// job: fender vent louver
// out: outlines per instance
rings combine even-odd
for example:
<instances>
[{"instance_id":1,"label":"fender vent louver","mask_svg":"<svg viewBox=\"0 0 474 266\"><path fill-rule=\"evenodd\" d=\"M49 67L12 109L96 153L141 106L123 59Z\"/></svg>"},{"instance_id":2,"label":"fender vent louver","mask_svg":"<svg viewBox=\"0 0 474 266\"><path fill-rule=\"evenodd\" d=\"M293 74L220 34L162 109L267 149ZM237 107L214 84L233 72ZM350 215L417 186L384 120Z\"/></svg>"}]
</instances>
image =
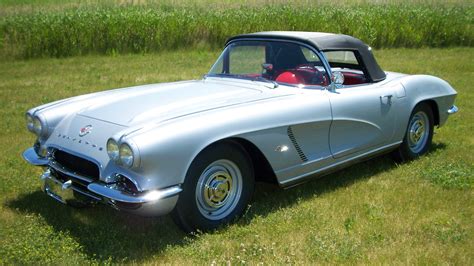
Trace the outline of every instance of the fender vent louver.
<instances>
[{"instance_id":1,"label":"fender vent louver","mask_svg":"<svg viewBox=\"0 0 474 266\"><path fill-rule=\"evenodd\" d=\"M301 149L294 136L291 126L289 126L287 130L288 137L289 137L300 158L301 160L305 162L309 160L307 158L306 156Z\"/></svg>"}]
</instances>

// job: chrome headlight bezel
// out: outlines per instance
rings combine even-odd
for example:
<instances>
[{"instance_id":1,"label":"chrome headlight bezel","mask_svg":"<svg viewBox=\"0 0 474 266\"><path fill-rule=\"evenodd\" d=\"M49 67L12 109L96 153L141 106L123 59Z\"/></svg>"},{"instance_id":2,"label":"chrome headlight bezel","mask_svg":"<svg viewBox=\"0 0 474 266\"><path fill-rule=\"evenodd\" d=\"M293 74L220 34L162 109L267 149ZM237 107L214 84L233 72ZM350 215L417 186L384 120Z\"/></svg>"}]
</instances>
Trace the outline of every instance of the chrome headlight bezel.
<instances>
[{"instance_id":1,"label":"chrome headlight bezel","mask_svg":"<svg viewBox=\"0 0 474 266\"><path fill-rule=\"evenodd\" d=\"M33 120L33 132L37 135L39 136L42 135L43 129L43 124L39 118L40 117L34 117Z\"/></svg>"},{"instance_id":2,"label":"chrome headlight bezel","mask_svg":"<svg viewBox=\"0 0 474 266\"><path fill-rule=\"evenodd\" d=\"M47 139L52 131L49 127L48 121L47 120L43 114L34 112L32 111L28 111L25 116L26 118L26 125L28 130L34 134L40 139Z\"/></svg>"},{"instance_id":3,"label":"chrome headlight bezel","mask_svg":"<svg viewBox=\"0 0 474 266\"><path fill-rule=\"evenodd\" d=\"M107 142L106 147L107 153L110 159L115 162L119 162L120 160L119 150L119 146L117 142L112 138L110 138Z\"/></svg>"},{"instance_id":4,"label":"chrome headlight bezel","mask_svg":"<svg viewBox=\"0 0 474 266\"><path fill-rule=\"evenodd\" d=\"M28 113L25 115L26 119L27 128L30 132L35 133L34 131L33 116L30 114Z\"/></svg>"},{"instance_id":5,"label":"chrome headlight bezel","mask_svg":"<svg viewBox=\"0 0 474 266\"><path fill-rule=\"evenodd\" d=\"M124 166L131 168L134 164L135 159L135 155L133 150L131 146L126 143L122 143L120 146L119 151L120 163Z\"/></svg>"}]
</instances>

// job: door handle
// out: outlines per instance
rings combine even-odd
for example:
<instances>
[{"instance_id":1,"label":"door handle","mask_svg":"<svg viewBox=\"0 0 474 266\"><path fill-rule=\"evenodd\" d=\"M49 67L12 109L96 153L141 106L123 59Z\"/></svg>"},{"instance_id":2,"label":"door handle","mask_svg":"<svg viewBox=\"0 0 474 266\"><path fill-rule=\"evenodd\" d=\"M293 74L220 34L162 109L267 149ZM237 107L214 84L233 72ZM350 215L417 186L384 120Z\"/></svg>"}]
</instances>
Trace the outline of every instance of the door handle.
<instances>
[{"instance_id":1,"label":"door handle","mask_svg":"<svg viewBox=\"0 0 474 266\"><path fill-rule=\"evenodd\" d=\"M387 100L386 104L391 105L392 103L392 99L393 95L382 95L384 96L380 96L380 99L383 104L384 102L384 98L388 99Z\"/></svg>"}]
</instances>

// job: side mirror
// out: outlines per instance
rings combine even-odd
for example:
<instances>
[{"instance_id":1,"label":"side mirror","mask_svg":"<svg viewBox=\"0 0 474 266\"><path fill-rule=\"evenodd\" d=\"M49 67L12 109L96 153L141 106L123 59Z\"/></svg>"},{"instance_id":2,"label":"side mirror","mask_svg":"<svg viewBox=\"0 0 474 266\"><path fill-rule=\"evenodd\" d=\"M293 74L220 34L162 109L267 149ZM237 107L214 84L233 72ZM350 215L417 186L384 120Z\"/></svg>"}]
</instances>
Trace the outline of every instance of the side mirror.
<instances>
[{"instance_id":1,"label":"side mirror","mask_svg":"<svg viewBox=\"0 0 474 266\"><path fill-rule=\"evenodd\" d=\"M344 74L343 76L342 72L337 71L333 71L331 77L331 81L336 85L342 85L344 82Z\"/></svg>"},{"instance_id":2,"label":"side mirror","mask_svg":"<svg viewBox=\"0 0 474 266\"><path fill-rule=\"evenodd\" d=\"M273 64L269 63L264 63L263 65L262 63L262 67L266 72L267 73L271 73L273 70Z\"/></svg>"}]
</instances>

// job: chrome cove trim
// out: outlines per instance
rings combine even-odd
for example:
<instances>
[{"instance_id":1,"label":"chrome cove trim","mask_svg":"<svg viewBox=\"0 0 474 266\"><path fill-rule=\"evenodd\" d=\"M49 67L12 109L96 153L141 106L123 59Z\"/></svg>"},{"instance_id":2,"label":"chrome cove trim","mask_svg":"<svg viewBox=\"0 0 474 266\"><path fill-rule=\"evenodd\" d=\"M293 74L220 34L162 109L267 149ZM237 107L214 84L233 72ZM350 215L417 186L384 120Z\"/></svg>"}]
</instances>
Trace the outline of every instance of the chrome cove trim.
<instances>
[{"instance_id":1,"label":"chrome cove trim","mask_svg":"<svg viewBox=\"0 0 474 266\"><path fill-rule=\"evenodd\" d=\"M338 162L315 170L283 181L279 184L284 187L287 188L300 184L308 177L312 177L314 175L322 175L329 174L336 170L341 169L340 167L346 165L363 161L363 160L371 158L370 156L379 154L390 150L400 145L403 141L400 141L387 145L381 147L361 154Z\"/></svg>"},{"instance_id":2,"label":"chrome cove trim","mask_svg":"<svg viewBox=\"0 0 474 266\"><path fill-rule=\"evenodd\" d=\"M455 105L451 106L447 111L447 115L448 113L449 115L457 113L459 110L459 108Z\"/></svg>"},{"instance_id":3,"label":"chrome cove trim","mask_svg":"<svg viewBox=\"0 0 474 266\"><path fill-rule=\"evenodd\" d=\"M152 202L163 199L175 196L181 192L182 190L180 186L175 186L164 189L158 190L154 190L146 192L142 194L134 195L127 194L120 190L114 188L114 185L105 185L97 183L91 183L86 187L91 191L110 200L128 203L135 203L140 204Z\"/></svg>"},{"instance_id":4,"label":"chrome cove trim","mask_svg":"<svg viewBox=\"0 0 474 266\"><path fill-rule=\"evenodd\" d=\"M29 163L36 166L43 166L48 164L49 162L49 160L47 158L41 157L37 154L33 147L31 147L24 151L22 155L25 160Z\"/></svg>"},{"instance_id":5,"label":"chrome cove trim","mask_svg":"<svg viewBox=\"0 0 474 266\"><path fill-rule=\"evenodd\" d=\"M307 162L308 160L306 156L299 145L295 137L291 126L290 125L287 129L287 134L291 141L298 154L300 158L303 162Z\"/></svg>"}]
</instances>

